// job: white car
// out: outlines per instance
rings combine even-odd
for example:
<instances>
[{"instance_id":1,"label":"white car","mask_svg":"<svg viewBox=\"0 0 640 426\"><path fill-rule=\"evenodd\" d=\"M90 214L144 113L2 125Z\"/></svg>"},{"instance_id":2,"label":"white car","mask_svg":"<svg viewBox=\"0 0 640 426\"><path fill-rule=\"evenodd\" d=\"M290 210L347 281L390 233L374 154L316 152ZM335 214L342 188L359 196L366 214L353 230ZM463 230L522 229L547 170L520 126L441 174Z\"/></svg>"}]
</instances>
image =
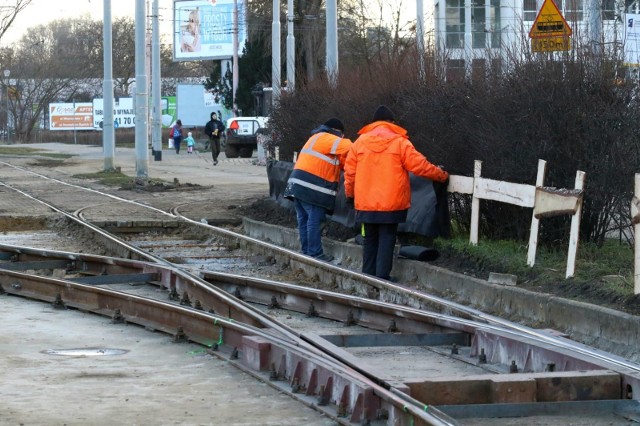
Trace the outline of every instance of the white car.
<instances>
[{"instance_id":1,"label":"white car","mask_svg":"<svg viewBox=\"0 0 640 426\"><path fill-rule=\"evenodd\" d=\"M226 140L224 151L227 158L237 158L238 156L244 158L250 158L257 147L257 134L258 130L266 127L268 122L268 117L234 117L227 119L225 132Z\"/></svg>"}]
</instances>

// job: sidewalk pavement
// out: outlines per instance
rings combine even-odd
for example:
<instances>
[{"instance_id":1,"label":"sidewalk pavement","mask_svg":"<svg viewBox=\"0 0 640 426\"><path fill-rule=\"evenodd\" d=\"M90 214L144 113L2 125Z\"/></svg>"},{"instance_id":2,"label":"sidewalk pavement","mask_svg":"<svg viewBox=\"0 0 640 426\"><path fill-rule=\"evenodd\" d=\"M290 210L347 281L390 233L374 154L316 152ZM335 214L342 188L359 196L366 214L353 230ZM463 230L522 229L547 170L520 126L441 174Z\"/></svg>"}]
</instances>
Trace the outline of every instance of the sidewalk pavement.
<instances>
[{"instance_id":1,"label":"sidewalk pavement","mask_svg":"<svg viewBox=\"0 0 640 426\"><path fill-rule=\"evenodd\" d=\"M176 177L181 184L188 183L202 185L249 184L264 185L265 191L268 195L268 183L266 167L262 165L256 165L258 159L255 155L251 158L226 159L224 153L220 153L218 165L214 166L210 152L196 152L188 154L186 148L177 155L173 149L163 149L161 160L157 162L149 149L147 163L147 177L161 179L172 182ZM12 144L11 147L22 147L41 150L52 153L68 154L74 156L55 168L62 170L70 175L88 173L96 173L104 170L104 154L101 146L56 143ZM137 161L135 148L116 147L113 165L126 175L133 176L137 174L136 165Z\"/></svg>"}]
</instances>

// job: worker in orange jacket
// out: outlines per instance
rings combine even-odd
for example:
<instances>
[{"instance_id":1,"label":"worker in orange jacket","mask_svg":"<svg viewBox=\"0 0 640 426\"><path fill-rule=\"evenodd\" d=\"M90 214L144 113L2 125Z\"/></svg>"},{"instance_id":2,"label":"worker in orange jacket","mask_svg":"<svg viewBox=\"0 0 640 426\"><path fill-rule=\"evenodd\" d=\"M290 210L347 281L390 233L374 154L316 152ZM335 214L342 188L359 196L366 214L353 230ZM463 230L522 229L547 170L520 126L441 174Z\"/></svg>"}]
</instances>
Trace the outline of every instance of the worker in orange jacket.
<instances>
[{"instance_id":1,"label":"worker in orange jacket","mask_svg":"<svg viewBox=\"0 0 640 426\"><path fill-rule=\"evenodd\" d=\"M352 144L350 140L343 137L344 133L344 124L338 119L332 118L312 131L312 135L301 150L288 181L289 190L293 196L296 212L302 253L324 261L330 262L334 257L323 252L321 240L321 222L324 221L327 213L332 214L340 179L340 174L343 169L347 153Z\"/></svg>"},{"instance_id":2,"label":"worker in orange jacket","mask_svg":"<svg viewBox=\"0 0 640 426\"><path fill-rule=\"evenodd\" d=\"M417 151L408 138L406 129L394 124L394 113L382 104L375 111L372 122L361 129L357 140L352 145L347 157L344 170L345 182L345 193L348 203L354 203L356 223L361 223L364 242L363 247L363 273L389 280L392 267L398 224L406 220L411 201L411 192L409 172L439 182L445 182L448 178L447 172L429 162L424 155Z\"/></svg>"}]
</instances>

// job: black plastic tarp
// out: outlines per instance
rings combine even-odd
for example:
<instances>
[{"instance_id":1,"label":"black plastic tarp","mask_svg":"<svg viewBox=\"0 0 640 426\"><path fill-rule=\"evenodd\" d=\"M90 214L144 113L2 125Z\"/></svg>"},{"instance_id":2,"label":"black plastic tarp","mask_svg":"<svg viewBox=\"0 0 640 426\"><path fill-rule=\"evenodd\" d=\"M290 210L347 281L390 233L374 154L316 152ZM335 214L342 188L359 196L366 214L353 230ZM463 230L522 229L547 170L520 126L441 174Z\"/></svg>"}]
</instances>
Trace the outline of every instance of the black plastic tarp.
<instances>
[{"instance_id":1,"label":"black plastic tarp","mask_svg":"<svg viewBox=\"0 0 640 426\"><path fill-rule=\"evenodd\" d=\"M446 188L441 185L437 196L432 181L410 174L412 197L411 206L408 212L407 221L399 225L399 232L416 234L428 237L449 237L449 227L448 204L446 198ZM293 169L293 162L270 161L267 166L270 196L282 206L293 209L293 203L282 196L288 179ZM344 190L344 181L342 176L335 205L334 214L328 218L345 226L354 228L359 224L355 224L355 213L352 207L347 206Z\"/></svg>"}]
</instances>

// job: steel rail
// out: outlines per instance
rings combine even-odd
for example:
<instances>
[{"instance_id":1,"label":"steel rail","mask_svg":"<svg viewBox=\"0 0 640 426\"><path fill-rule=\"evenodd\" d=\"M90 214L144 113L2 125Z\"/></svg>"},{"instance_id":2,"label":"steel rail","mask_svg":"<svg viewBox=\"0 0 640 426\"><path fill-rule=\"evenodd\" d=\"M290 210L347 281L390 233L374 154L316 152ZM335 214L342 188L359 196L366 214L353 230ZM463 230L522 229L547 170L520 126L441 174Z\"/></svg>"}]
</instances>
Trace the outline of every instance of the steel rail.
<instances>
[{"instance_id":1,"label":"steel rail","mask_svg":"<svg viewBox=\"0 0 640 426\"><path fill-rule=\"evenodd\" d=\"M11 283L3 291L13 294L53 302L58 300L66 305L108 316L114 315L116 311L128 321L160 330L169 334L176 334L176 325L180 324L179 328L191 340L211 347L217 339L206 331L211 329L211 318L215 319L213 323L227 330L238 331L260 337L278 347L293 353L314 365L343 378L366 394L366 389L371 389L372 395L376 395L397 409L394 418L406 415L432 425L455 425L455 421L439 411L408 396L385 388L356 370L310 345L284 334L280 337L272 332L231 319L212 314L206 314L193 309L128 294L120 291L110 290L63 279L32 275L3 268L0 263L0 276ZM140 262L89 255L76 255L65 252L54 252L58 255L71 261L82 261L107 262L108 267L143 267L147 270L163 269L170 274L181 273L170 266L162 266ZM225 340L236 348L241 346L243 338L226 333ZM363 395L360 417L370 420L373 413L367 412ZM18 252L28 254L33 252L27 248L17 248ZM404 419L401 424L413 424L413 419ZM218 342L222 342L221 332L218 333ZM37 251L46 257L47 251ZM340 418L336 417L342 424L346 424Z\"/></svg>"},{"instance_id":2,"label":"steel rail","mask_svg":"<svg viewBox=\"0 0 640 426\"><path fill-rule=\"evenodd\" d=\"M146 274L145 279L152 273L162 269L173 275L180 273L169 266L162 266L145 262L84 254L44 250L4 245L0 245L0 259L13 260L10 264L0 264L0 271L7 269L14 273L18 270L43 268L47 269L55 267L64 268L65 264L54 259L60 258L73 263L75 267L82 265L81 270L93 274L110 274L119 273L113 277L134 276L135 269L139 269ZM390 317L405 318L414 317L426 323L433 323L454 329L477 333L481 331L488 333L496 333L503 338L522 339L517 333L494 326L451 317L438 313L430 313L415 309L353 296L337 296L330 292L315 289L311 290L306 288L257 278L244 277L242 282L232 281L232 285L258 285L275 289L280 286L283 293L296 295L302 293L314 294L318 300L342 299L348 304L377 311L387 310ZM335 353L329 349L330 359L334 359L350 367L359 374L385 389L403 401L403 410L411 411L410 406L419 409L425 405L401 392L386 381ZM296 346L325 359L326 355L300 343L295 339L282 335L279 339L287 341ZM15 279L8 288L10 293L25 295L26 286ZM583 360L583 364L575 364L574 369L616 369L608 366L589 367ZM311 338L305 333L295 333L302 339L317 345L319 340ZM224 282L237 276L222 274L218 278ZM163 277L153 281L164 282L171 281ZM617 371L622 375L630 376L631 372ZM437 416L435 408L429 407L430 412ZM86 305L78 305L81 309L90 310ZM49 302L54 298L51 292L48 296ZM25 262L25 267L19 268L13 267L14 264L18 267ZM230 321L238 323L237 318L231 318ZM238 339L234 339L235 346L239 346ZM54 260L41 261L40 257ZM171 327L165 327L164 331L171 331ZM70 295L64 294L64 300L68 299ZM638 385L637 376L633 384ZM633 382L631 376L627 382ZM8 252L16 255L7 256ZM87 265L94 262L97 265ZM100 298L103 304L105 298ZM38 280L45 280L41 276ZM526 339L522 344L527 344Z\"/></svg>"},{"instance_id":3,"label":"steel rail","mask_svg":"<svg viewBox=\"0 0 640 426\"><path fill-rule=\"evenodd\" d=\"M640 366L626 360L606 354L588 347L579 347L556 337L547 335L529 327L521 325L458 303L381 279L326 263L285 248L225 229L196 221L180 214L178 206L172 208L170 214L150 206L85 187L68 183L55 178L51 178L18 166L14 166L7 163L0 163L43 178L80 189L86 190L164 214L174 219L178 219L195 226L206 228L220 236L235 240L240 240L247 244L261 249L270 253L277 253L286 258L290 259L332 272L337 276L341 276L367 284L377 289L385 289L416 300L437 305L464 318L499 326L536 339L542 342L569 350L576 351L583 355L592 357L628 369L637 371ZM169 263L165 260L156 257L123 242L116 237L87 221L77 218L82 225L90 228L116 244L125 244L131 252L144 258L164 264ZM66 212L44 201L30 195L25 192L0 182L0 185L5 186L47 206L60 213L69 216Z\"/></svg>"}]
</instances>

